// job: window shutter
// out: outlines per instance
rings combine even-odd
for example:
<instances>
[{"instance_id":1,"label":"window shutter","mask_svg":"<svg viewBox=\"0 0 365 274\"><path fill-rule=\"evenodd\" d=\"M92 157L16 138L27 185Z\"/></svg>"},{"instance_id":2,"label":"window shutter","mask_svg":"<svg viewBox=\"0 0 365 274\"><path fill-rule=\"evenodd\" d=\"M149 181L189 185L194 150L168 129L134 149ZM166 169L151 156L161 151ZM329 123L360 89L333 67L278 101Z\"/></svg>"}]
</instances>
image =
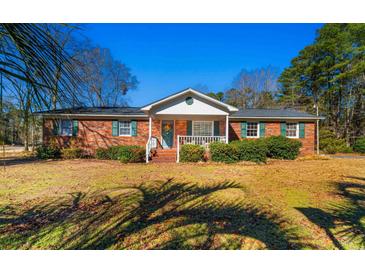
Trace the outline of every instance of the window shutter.
<instances>
[{"instance_id":1,"label":"window shutter","mask_svg":"<svg viewBox=\"0 0 365 274\"><path fill-rule=\"evenodd\" d=\"M192 136L192 122L193 121L189 120L187 122L187 131L186 129L187 133L187 136Z\"/></svg>"},{"instance_id":2,"label":"window shutter","mask_svg":"<svg viewBox=\"0 0 365 274\"><path fill-rule=\"evenodd\" d=\"M73 136L77 136L78 132L78 120L73 120L73 124L72 133Z\"/></svg>"},{"instance_id":3,"label":"window shutter","mask_svg":"<svg viewBox=\"0 0 365 274\"><path fill-rule=\"evenodd\" d=\"M117 121L112 121L112 136L116 136L120 135L118 133L119 122Z\"/></svg>"},{"instance_id":4,"label":"window shutter","mask_svg":"<svg viewBox=\"0 0 365 274\"><path fill-rule=\"evenodd\" d=\"M58 125L60 124L55 120L53 120L52 123L52 134L55 136L59 135L59 131L60 129Z\"/></svg>"},{"instance_id":5,"label":"window shutter","mask_svg":"<svg viewBox=\"0 0 365 274\"><path fill-rule=\"evenodd\" d=\"M220 134L219 121L214 121L214 136L220 136Z\"/></svg>"},{"instance_id":6,"label":"window shutter","mask_svg":"<svg viewBox=\"0 0 365 274\"><path fill-rule=\"evenodd\" d=\"M241 136L242 138L246 138L247 136L247 123L248 122L245 121L241 122Z\"/></svg>"},{"instance_id":7,"label":"window shutter","mask_svg":"<svg viewBox=\"0 0 365 274\"><path fill-rule=\"evenodd\" d=\"M265 137L265 122L260 122L260 128L259 137Z\"/></svg>"},{"instance_id":8,"label":"window shutter","mask_svg":"<svg viewBox=\"0 0 365 274\"><path fill-rule=\"evenodd\" d=\"M286 122L280 122L281 133L281 137L282 136L286 137Z\"/></svg>"},{"instance_id":9,"label":"window shutter","mask_svg":"<svg viewBox=\"0 0 365 274\"><path fill-rule=\"evenodd\" d=\"M305 138L305 124L304 122L300 122L299 125L299 138Z\"/></svg>"},{"instance_id":10,"label":"window shutter","mask_svg":"<svg viewBox=\"0 0 365 274\"><path fill-rule=\"evenodd\" d=\"M131 121L131 135L133 136L137 136L137 121Z\"/></svg>"}]
</instances>

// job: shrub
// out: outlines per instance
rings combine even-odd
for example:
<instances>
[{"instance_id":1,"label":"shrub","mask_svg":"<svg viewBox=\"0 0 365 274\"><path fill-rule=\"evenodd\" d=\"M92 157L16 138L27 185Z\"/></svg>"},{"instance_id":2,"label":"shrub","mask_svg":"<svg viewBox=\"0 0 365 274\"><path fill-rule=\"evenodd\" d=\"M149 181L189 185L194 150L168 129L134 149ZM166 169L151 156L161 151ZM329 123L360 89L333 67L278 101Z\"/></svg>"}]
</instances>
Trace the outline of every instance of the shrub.
<instances>
[{"instance_id":1,"label":"shrub","mask_svg":"<svg viewBox=\"0 0 365 274\"><path fill-rule=\"evenodd\" d=\"M106 148L98 148L96 151L95 157L98 159L111 160L119 160L124 163L141 162L143 162L145 155L145 149L139 146L135 146L131 145L132 146L113 146Z\"/></svg>"},{"instance_id":2,"label":"shrub","mask_svg":"<svg viewBox=\"0 0 365 274\"><path fill-rule=\"evenodd\" d=\"M83 150L80 148L65 148L61 150L61 152L62 158L67 159L77 159L82 157Z\"/></svg>"},{"instance_id":3,"label":"shrub","mask_svg":"<svg viewBox=\"0 0 365 274\"><path fill-rule=\"evenodd\" d=\"M262 162L266 163L267 156L267 152L268 152L266 144L263 140L264 139L260 139L256 140L248 140L234 141L229 144L233 146L236 148L238 160L243 161L252 161L257 163Z\"/></svg>"},{"instance_id":4,"label":"shrub","mask_svg":"<svg viewBox=\"0 0 365 274\"><path fill-rule=\"evenodd\" d=\"M210 149L211 160L216 162L233 163L238 161L239 160L237 147L233 145L217 142L213 142L215 143L211 143L209 147Z\"/></svg>"},{"instance_id":5,"label":"shrub","mask_svg":"<svg viewBox=\"0 0 365 274\"><path fill-rule=\"evenodd\" d=\"M181 146L180 155L180 161L183 162L196 162L203 161L204 159L204 155L205 151L204 147L203 147L199 145L187 144Z\"/></svg>"},{"instance_id":6,"label":"shrub","mask_svg":"<svg viewBox=\"0 0 365 274\"><path fill-rule=\"evenodd\" d=\"M353 146L353 150L360 153L365 153L365 137L361 137L356 140L354 145Z\"/></svg>"},{"instance_id":7,"label":"shrub","mask_svg":"<svg viewBox=\"0 0 365 274\"><path fill-rule=\"evenodd\" d=\"M109 149L107 148L97 148L95 156L97 159L108 160L110 160L109 151Z\"/></svg>"},{"instance_id":8,"label":"shrub","mask_svg":"<svg viewBox=\"0 0 365 274\"><path fill-rule=\"evenodd\" d=\"M36 156L40 159L52 159L59 158L61 154L60 151L60 150L57 146L49 145L43 145L36 148Z\"/></svg>"},{"instance_id":9,"label":"shrub","mask_svg":"<svg viewBox=\"0 0 365 274\"><path fill-rule=\"evenodd\" d=\"M295 140L281 136L272 136L264 139L264 143L266 143L267 149L267 156L271 158L280 159L288 159L292 160L296 158L299 154L299 150L302 145L302 144L299 140Z\"/></svg>"},{"instance_id":10,"label":"shrub","mask_svg":"<svg viewBox=\"0 0 365 274\"><path fill-rule=\"evenodd\" d=\"M143 147L137 146L120 146L118 150L119 151L119 155L118 158L121 162L126 163L132 163L143 162L145 157L145 150ZM113 151L113 153L116 153L114 150Z\"/></svg>"},{"instance_id":11,"label":"shrub","mask_svg":"<svg viewBox=\"0 0 365 274\"><path fill-rule=\"evenodd\" d=\"M320 149L329 154L334 154L339 152L342 153L348 153L352 152L352 151L351 147L348 147L346 143L346 140L344 139L329 137L327 138L321 138L320 141Z\"/></svg>"}]
</instances>

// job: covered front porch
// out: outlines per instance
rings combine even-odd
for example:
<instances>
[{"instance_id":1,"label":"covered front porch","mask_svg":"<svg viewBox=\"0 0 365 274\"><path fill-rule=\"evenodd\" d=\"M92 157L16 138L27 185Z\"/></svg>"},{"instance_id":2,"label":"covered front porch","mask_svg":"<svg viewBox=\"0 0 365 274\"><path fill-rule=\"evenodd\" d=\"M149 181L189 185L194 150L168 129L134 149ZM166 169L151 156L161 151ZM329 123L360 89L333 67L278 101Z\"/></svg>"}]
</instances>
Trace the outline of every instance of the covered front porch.
<instances>
[{"instance_id":1,"label":"covered front porch","mask_svg":"<svg viewBox=\"0 0 365 274\"><path fill-rule=\"evenodd\" d=\"M188 144L200 145L206 147L213 142L221 142L228 143L228 115L223 115L219 116L215 115L196 115L192 116L182 115L177 116L165 115L151 115L149 118L149 132L148 141L146 145L146 162L149 162L153 151L158 150L175 151L176 161L179 161L179 152L181 145Z\"/></svg>"},{"instance_id":2,"label":"covered front porch","mask_svg":"<svg viewBox=\"0 0 365 274\"><path fill-rule=\"evenodd\" d=\"M213 142L228 142L228 127L229 123L228 118L231 113L239 110L234 107L217 100L195 90L189 88L182 91L154 102L142 108L149 118L149 137L146 146L146 160L148 163L150 156L151 149L159 149L164 150L171 149L177 151L177 161L180 146L184 144L193 144L206 146Z\"/></svg>"}]
</instances>

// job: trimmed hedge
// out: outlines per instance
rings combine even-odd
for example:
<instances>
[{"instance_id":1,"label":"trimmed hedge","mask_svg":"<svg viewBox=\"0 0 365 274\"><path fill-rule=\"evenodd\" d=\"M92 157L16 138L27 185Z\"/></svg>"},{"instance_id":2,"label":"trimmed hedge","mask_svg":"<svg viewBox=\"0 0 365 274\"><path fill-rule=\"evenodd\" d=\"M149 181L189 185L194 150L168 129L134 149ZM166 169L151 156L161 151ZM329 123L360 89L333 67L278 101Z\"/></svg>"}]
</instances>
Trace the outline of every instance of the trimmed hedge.
<instances>
[{"instance_id":1,"label":"trimmed hedge","mask_svg":"<svg viewBox=\"0 0 365 274\"><path fill-rule=\"evenodd\" d=\"M204 147L203 147L199 145L187 144L181 146L180 155L180 161L183 162L196 162L203 161L204 159L204 155L205 151Z\"/></svg>"},{"instance_id":2,"label":"trimmed hedge","mask_svg":"<svg viewBox=\"0 0 365 274\"><path fill-rule=\"evenodd\" d=\"M60 158L61 154L61 153L60 149L56 146L50 145L43 145L36 148L36 156L40 159L53 159Z\"/></svg>"},{"instance_id":3,"label":"trimmed hedge","mask_svg":"<svg viewBox=\"0 0 365 274\"><path fill-rule=\"evenodd\" d=\"M111 160L119 160L124 163L128 163L143 162L145 157L145 149L139 146L135 146L131 145L133 146L112 146L108 148L98 148L96 151L95 157L98 159Z\"/></svg>"},{"instance_id":4,"label":"trimmed hedge","mask_svg":"<svg viewBox=\"0 0 365 274\"><path fill-rule=\"evenodd\" d=\"M215 162L233 163L239 161L237 146L232 145L218 142L214 142L209 145L210 151L211 160Z\"/></svg>"},{"instance_id":5,"label":"trimmed hedge","mask_svg":"<svg viewBox=\"0 0 365 274\"><path fill-rule=\"evenodd\" d=\"M143 148L139 146L120 146L119 149L119 156L118 158L121 162L126 163L132 163L143 162L145 157L145 148Z\"/></svg>"},{"instance_id":6,"label":"trimmed hedge","mask_svg":"<svg viewBox=\"0 0 365 274\"><path fill-rule=\"evenodd\" d=\"M364 153L365 153L365 137L361 137L356 140L354 146L353 144L353 149L355 152Z\"/></svg>"},{"instance_id":7,"label":"trimmed hedge","mask_svg":"<svg viewBox=\"0 0 365 274\"><path fill-rule=\"evenodd\" d=\"M265 138L264 141L267 147L267 156L271 158L278 159L285 159L294 160L299 154L302 143L298 140L287 138L283 136L270 136L272 137Z\"/></svg>"},{"instance_id":8,"label":"trimmed hedge","mask_svg":"<svg viewBox=\"0 0 365 274\"><path fill-rule=\"evenodd\" d=\"M62 158L67 159L78 159L82 157L83 151L81 148L65 148L61 150L61 152Z\"/></svg>"},{"instance_id":9,"label":"trimmed hedge","mask_svg":"<svg viewBox=\"0 0 365 274\"><path fill-rule=\"evenodd\" d=\"M267 159L267 156L268 150L265 142L264 139L260 139L256 140L248 140L234 141L229 144L236 147L234 151L237 153L237 158L241 161L250 161L258 163L265 163Z\"/></svg>"}]
</instances>

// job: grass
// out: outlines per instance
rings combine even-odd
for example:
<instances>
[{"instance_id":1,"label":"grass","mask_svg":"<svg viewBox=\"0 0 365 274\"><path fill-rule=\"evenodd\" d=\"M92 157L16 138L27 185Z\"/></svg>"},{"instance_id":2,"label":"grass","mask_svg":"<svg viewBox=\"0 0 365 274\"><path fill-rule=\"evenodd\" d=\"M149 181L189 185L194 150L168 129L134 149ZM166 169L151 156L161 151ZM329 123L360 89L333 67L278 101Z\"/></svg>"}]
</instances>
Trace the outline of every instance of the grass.
<instances>
[{"instance_id":1,"label":"grass","mask_svg":"<svg viewBox=\"0 0 365 274\"><path fill-rule=\"evenodd\" d=\"M365 159L334 159L318 157L308 157L293 161L269 161L266 165L242 163L238 164L123 164L113 161L83 160L38 161L10 161L5 171L1 170L0 185L0 249L7 249L365 249Z\"/></svg>"}]
</instances>

